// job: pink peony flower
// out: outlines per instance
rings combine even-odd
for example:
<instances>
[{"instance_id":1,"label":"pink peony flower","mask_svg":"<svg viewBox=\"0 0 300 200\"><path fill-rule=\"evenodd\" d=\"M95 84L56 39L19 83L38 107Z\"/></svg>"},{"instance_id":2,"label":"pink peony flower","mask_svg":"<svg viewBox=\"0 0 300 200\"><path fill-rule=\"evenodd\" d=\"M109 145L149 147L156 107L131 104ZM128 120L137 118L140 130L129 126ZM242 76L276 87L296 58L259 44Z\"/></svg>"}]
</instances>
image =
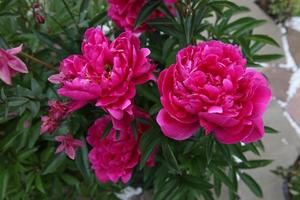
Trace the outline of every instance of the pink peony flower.
<instances>
[{"instance_id":1,"label":"pink peony flower","mask_svg":"<svg viewBox=\"0 0 300 200\"><path fill-rule=\"evenodd\" d=\"M59 125L63 119L64 119L72 112L80 108L85 105L85 102L78 101L74 102L60 102L55 100L52 100L48 101L48 106L50 107L49 111L48 116L42 116L41 118L42 124L41 129L41 133L50 133L56 130Z\"/></svg>"},{"instance_id":2,"label":"pink peony flower","mask_svg":"<svg viewBox=\"0 0 300 200\"><path fill-rule=\"evenodd\" d=\"M95 102L97 106L101 107L117 120L121 120L125 114L132 115L132 111L133 105L132 100L135 95L135 85L142 84L154 78L152 72L154 68L147 56L151 53L148 49L140 47L140 41L132 33L128 32L122 33L115 40L110 43L103 33L100 28L91 28L86 31L84 40L82 46L82 51L83 55L73 55L62 61L59 74L51 76L49 79L52 83L59 83L63 86L58 90L59 94L70 98L75 101L88 102Z\"/></svg>"},{"instance_id":3,"label":"pink peony flower","mask_svg":"<svg viewBox=\"0 0 300 200\"><path fill-rule=\"evenodd\" d=\"M83 146L83 144L80 140L74 139L72 135L65 135L61 136L56 136L55 139L56 141L61 143L57 148L55 152L56 153L58 153L65 152L68 157L73 160L75 159L76 153L76 149Z\"/></svg>"},{"instance_id":4,"label":"pink peony flower","mask_svg":"<svg viewBox=\"0 0 300 200\"><path fill-rule=\"evenodd\" d=\"M132 31L136 33L145 32L148 28L148 27L144 22L140 27L136 28L135 27L136 20L143 6L145 5L146 1L144 0L108 0L110 6L108 12L108 16L112 17L111 18L118 27L126 31ZM159 10L153 12L151 16L148 18L152 19L164 16ZM174 3L177 1L175 0L165 0L165 3L170 3L168 4ZM170 9L173 13L171 6Z\"/></svg>"},{"instance_id":5,"label":"pink peony flower","mask_svg":"<svg viewBox=\"0 0 300 200\"><path fill-rule=\"evenodd\" d=\"M183 140L189 138L201 127L205 127L207 135L212 132L219 142L228 144L240 142L248 143L256 141L262 138L264 134L264 130L262 117L271 99L271 91L266 80L263 75L255 70L245 68L246 61L243 57L241 51L235 46L217 41L209 41L201 43L196 46L190 46L182 50L177 54L176 63L161 72L158 82L163 108L157 116L157 120L164 134L169 137L178 140Z\"/></svg>"},{"instance_id":6,"label":"pink peony flower","mask_svg":"<svg viewBox=\"0 0 300 200\"><path fill-rule=\"evenodd\" d=\"M96 176L100 182L104 183L110 181L116 183L120 179L126 184L131 178L133 169L138 165L140 158L140 152L138 144L138 140L135 138L130 126L122 130L118 133L114 128L111 129L107 137L104 139L101 138L104 131L108 125L111 121L110 115L109 117L108 115L95 121L93 125L89 128L88 133L87 140L89 144L93 147L89 154L89 159L92 165L92 169L95 170ZM155 155L151 155L149 159L146 164L150 167L155 165L154 159ZM141 125L138 128L138 133L140 137L148 127ZM117 134L119 135L117 139Z\"/></svg>"},{"instance_id":7,"label":"pink peony flower","mask_svg":"<svg viewBox=\"0 0 300 200\"><path fill-rule=\"evenodd\" d=\"M11 80L11 76L12 77L19 72L20 73L28 73L28 70L24 62L17 57L16 58L16 54L20 53L22 50L22 45L21 45L18 47L6 50L0 48L0 79L6 83L6 84L10 85L12 84Z\"/></svg>"}]
</instances>

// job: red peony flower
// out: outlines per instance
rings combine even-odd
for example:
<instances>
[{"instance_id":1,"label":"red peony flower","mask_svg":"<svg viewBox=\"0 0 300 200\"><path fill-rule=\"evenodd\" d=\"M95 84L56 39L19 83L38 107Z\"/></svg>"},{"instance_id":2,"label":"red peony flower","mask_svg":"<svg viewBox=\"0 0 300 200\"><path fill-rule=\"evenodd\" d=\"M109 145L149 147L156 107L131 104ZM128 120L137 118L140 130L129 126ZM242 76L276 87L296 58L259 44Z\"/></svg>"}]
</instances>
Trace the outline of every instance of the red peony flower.
<instances>
[{"instance_id":1,"label":"red peony flower","mask_svg":"<svg viewBox=\"0 0 300 200\"><path fill-rule=\"evenodd\" d=\"M96 175L100 182L104 183L110 181L116 183L120 178L125 184L129 181L132 175L133 170L138 164L140 160L140 152L138 144L138 141L141 136L147 129L146 125L139 124L138 128L138 132L139 138L137 139L135 138L130 126L118 132L113 128L110 131L108 135L105 139L102 139L102 135L108 125L111 121L110 116L105 116L95 121L93 125L89 129L87 139L88 143L93 147L89 154L89 159L92 165L92 169L95 170ZM146 164L147 166L152 167L155 165L154 158L156 154L152 154Z\"/></svg>"},{"instance_id":2,"label":"red peony flower","mask_svg":"<svg viewBox=\"0 0 300 200\"><path fill-rule=\"evenodd\" d=\"M256 141L262 138L264 134L264 130L262 117L271 99L271 91L266 80L263 75L255 70L245 68L246 61L243 57L238 47L217 41L202 42L196 46L190 46L182 50L177 54L176 63L161 72L158 82L163 108L157 116L157 120L164 134L169 137L178 140L183 140L192 136L200 127L204 127L207 134L212 133L219 142L228 144L242 142L247 143Z\"/></svg>"},{"instance_id":3,"label":"red peony flower","mask_svg":"<svg viewBox=\"0 0 300 200\"><path fill-rule=\"evenodd\" d=\"M72 55L61 62L60 73L52 76L48 80L54 83L59 83L63 86L58 90L59 94L70 98L75 101L88 102L95 102L96 105L101 107L117 120L121 120L126 114L132 115L133 104L132 100L135 95L135 86L146 82L154 78L152 72L155 68L147 56L151 53L148 49L140 47L140 41L132 33L128 32L122 33L115 40L110 43L99 28L91 28L86 31L84 40L82 46L82 51L83 55Z\"/></svg>"}]
</instances>

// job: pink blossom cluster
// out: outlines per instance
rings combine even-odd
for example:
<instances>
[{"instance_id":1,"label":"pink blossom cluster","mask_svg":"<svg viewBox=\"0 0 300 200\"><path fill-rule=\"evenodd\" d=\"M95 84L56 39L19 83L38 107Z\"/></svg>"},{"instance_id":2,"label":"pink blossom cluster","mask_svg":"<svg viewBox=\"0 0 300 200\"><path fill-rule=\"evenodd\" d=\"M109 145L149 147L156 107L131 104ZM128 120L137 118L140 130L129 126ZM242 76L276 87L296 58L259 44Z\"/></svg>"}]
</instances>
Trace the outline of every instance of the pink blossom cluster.
<instances>
[{"instance_id":1,"label":"pink blossom cluster","mask_svg":"<svg viewBox=\"0 0 300 200\"><path fill-rule=\"evenodd\" d=\"M5 83L9 85L13 84L12 83L11 78L17 74L18 73L28 73L28 71L27 67L23 61L16 56L16 55L22 51L22 45L18 46L18 47L6 50L0 48L0 79Z\"/></svg>"},{"instance_id":2,"label":"pink blossom cluster","mask_svg":"<svg viewBox=\"0 0 300 200\"><path fill-rule=\"evenodd\" d=\"M108 16L112 17L111 18L118 27L126 31L132 31L136 33L145 32L148 28L148 26L144 23L140 26L136 28L135 29L135 24L139 13L146 2L146 0L108 0L110 6L108 12ZM162 17L163 15L164 14L157 10L150 15L149 19L153 19L158 17ZM169 10L173 11L172 7L170 5L171 4L176 2L178 0L164 0L165 3L169 4Z\"/></svg>"},{"instance_id":3,"label":"pink blossom cluster","mask_svg":"<svg viewBox=\"0 0 300 200\"><path fill-rule=\"evenodd\" d=\"M161 96L161 102L163 106L158 115L157 120L164 134L169 137L178 140L183 140L188 138L195 134L200 127L204 127L207 134L213 133L215 138L222 143L229 144L240 142L248 143L257 141L263 137L264 133L264 129L262 117L271 99L271 90L265 77L260 73L253 69L245 69L246 61L243 57L241 52L237 46L216 41L210 41L201 43L196 46L190 46L181 50L177 55L176 59L176 63L161 72L158 81L158 85Z\"/></svg>"},{"instance_id":4,"label":"pink blossom cluster","mask_svg":"<svg viewBox=\"0 0 300 200\"><path fill-rule=\"evenodd\" d=\"M41 133L51 133L55 131L61 122L63 120L72 112L80 108L84 105L80 102L61 102L54 100L50 100L49 102L48 100L49 111L48 115L44 116L41 117L42 124L41 129Z\"/></svg>"},{"instance_id":5,"label":"pink blossom cluster","mask_svg":"<svg viewBox=\"0 0 300 200\"><path fill-rule=\"evenodd\" d=\"M89 130L87 140L92 147L93 147L89 154L89 159L92 165L92 169L95 170L96 175L99 180L103 183L110 181L116 183L120 178L122 182L127 183L130 179L132 175L133 170L138 164L140 160L140 152L138 143L139 139L148 127L140 123L137 128L138 134L138 138L135 138L130 126L118 132L116 129L112 128L109 133L108 136L103 139L102 138L104 131L111 121L110 115L109 117L108 115L96 120ZM154 166L154 154L152 154L146 164L146 165L151 167Z\"/></svg>"},{"instance_id":6,"label":"pink blossom cluster","mask_svg":"<svg viewBox=\"0 0 300 200\"><path fill-rule=\"evenodd\" d=\"M100 28L90 28L85 33L82 45L82 55L71 55L62 61L59 74L53 75L49 78L50 82L60 84L59 94L70 98L74 104L82 106L88 103L91 103L101 108L109 114L106 117L96 120L94 124L89 130L89 136L86 138L93 148L89 154L89 159L98 179L102 182L112 181L116 182L120 179L124 182L128 182L131 176L133 168L138 164L140 157L140 153L138 145L139 138L135 138L132 132L131 123L135 117L150 118L147 114L136 107L132 101L136 93L136 85L142 84L150 80L155 80L152 73L155 68L148 56L151 52L145 48L141 48L139 39L130 32L124 32L111 42L107 39ZM48 116L42 118L43 123L42 132L51 131L57 127L57 118L62 119L68 113L65 105L52 105ZM100 139L108 123L113 123L113 126L108 136L103 140ZM147 164L150 166L154 166L154 156L151 156ZM138 129L140 137L145 129L140 124ZM64 151L68 154L65 150L62 145L58 152ZM118 132L120 139L115 139ZM69 146L73 146L71 142Z\"/></svg>"}]
</instances>

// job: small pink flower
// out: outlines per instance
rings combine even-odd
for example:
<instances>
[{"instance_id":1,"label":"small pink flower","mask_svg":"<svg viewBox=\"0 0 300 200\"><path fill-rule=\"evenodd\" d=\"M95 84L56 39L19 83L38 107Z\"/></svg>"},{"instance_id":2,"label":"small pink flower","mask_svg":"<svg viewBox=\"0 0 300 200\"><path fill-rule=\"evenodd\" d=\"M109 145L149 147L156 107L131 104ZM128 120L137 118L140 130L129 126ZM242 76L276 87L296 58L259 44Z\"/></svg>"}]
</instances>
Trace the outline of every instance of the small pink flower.
<instances>
[{"instance_id":1,"label":"small pink flower","mask_svg":"<svg viewBox=\"0 0 300 200\"><path fill-rule=\"evenodd\" d=\"M65 152L65 153L70 159L74 160L75 158L76 153L76 149L83 146L83 145L82 141L75 139L74 139L72 135L66 135L62 136L56 136L55 139L56 141L61 143L57 148L55 152L56 153L58 153Z\"/></svg>"},{"instance_id":2,"label":"small pink flower","mask_svg":"<svg viewBox=\"0 0 300 200\"><path fill-rule=\"evenodd\" d=\"M24 62L17 57L16 58L16 54L20 53L22 50L22 45L21 45L18 47L6 50L0 48L0 79L6 83L6 84L10 85L12 84L11 80L11 76L12 77L19 72L20 73L28 73L28 70Z\"/></svg>"},{"instance_id":3,"label":"small pink flower","mask_svg":"<svg viewBox=\"0 0 300 200\"><path fill-rule=\"evenodd\" d=\"M108 135L105 139L101 139L105 129L111 121L110 116L105 116L95 121L93 125L89 128L88 133L87 139L88 143L92 146L92 150L89 153L89 159L92 165L92 169L95 170L96 175L100 182L104 183L110 181L116 183L120 178L125 184L129 181L132 175L133 170L138 164L140 160L140 152L138 143L140 136L149 128L141 124L138 126L138 130L139 138L135 139L134 135L130 127L130 126L119 131L119 134L113 127L110 131ZM155 165L154 159L156 155L152 154L146 164L150 167Z\"/></svg>"},{"instance_id":4,"label":"small pink flower","mask_svg":"<svg viewBox=\"0 0 300 200\"><path fill-rule=\"evenodd\" d=\"M181 50L177 55L175 63L160 73L158 85L161 95L161 101L163 108L159 113L157 117L157 121L165 135L176 140L183 140L192 136L200 127L204 127L207 134L212 133L220 143L230 144L240 142L248 143L256 141L262 138L264 134L263 122L262 118L271 98L271 90L266 80L262 74L255 70L245 68L246 61L243 57L241 51L235 46L217 41L210 41L201 43L196 46L190 46Z\"/></svg>"},{"instance_id":5,"label":"small pink flower","mask_svg":"<svg viewBox=\"0 0 300 200\"><path fill-rule=\"evenodd\" d=\"M126 114L133 115L133 101L136 91L135 86L154 79L152 72L155 68L148 56L150 53L149 49L141 48L139 39L129 32L125 32L119 35L114 41L110 42L104 35L100 28L90 28L85 33L85 37L82 44L82 55L72 55L65 59L61 62L60 73L50 77L49 81L53 83L58 83L63 86L57 91L60 95L68 97L74 101L78 101L86 103L91 102L102 108L117 120L121 120Z\"/></svg>"},{"instance_id":6,"label":"small pink flower","mask_svg":"<svg viewBox=\"0 0 300 200\"><path fill-rule=\"evenodd\" d=\"M61 122L63 120L72 112L84 106L86 103L81 101L71 102L61 102L54 100L50 100L49 102L48 100L49 111L48 116L42 116L41 119L42 123L41 130L41 134L46 133L50 133L56 130L59 125Z\"/></svg>"}]
</instances>

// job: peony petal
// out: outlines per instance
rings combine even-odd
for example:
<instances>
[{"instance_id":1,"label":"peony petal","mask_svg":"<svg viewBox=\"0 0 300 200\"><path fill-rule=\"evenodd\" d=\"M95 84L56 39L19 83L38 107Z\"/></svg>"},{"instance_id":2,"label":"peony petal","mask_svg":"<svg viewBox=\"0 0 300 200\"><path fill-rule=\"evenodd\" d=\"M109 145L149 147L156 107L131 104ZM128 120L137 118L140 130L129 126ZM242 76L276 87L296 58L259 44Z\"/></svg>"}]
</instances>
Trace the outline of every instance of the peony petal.
<instances>
[{"instance_id":1,"label":"peony petal","mask_svg":"<svg viewBox=\"0 0 300 200\"><path fill-rule=\"evenodd\" d=\"M17 72L24 73L28 73L28 70L26 65L23 61L18 58L14 56L13 59L14 60L9 60L8 65L9 67Z\"/></svg>"},{"instance_id":2,"label":"peony petal","mask_svg":"<svg viewBox=\"0 0 300 200\"><path fill-rule=\"evenodd\" d=\"M21 52L22 50L23 44L20 45L20 46L10 49L6 50L6 52L12 55L15 55Z\"/></svg>"},{"instance_id":3,"label":"peony petal","mask_svg":"<svg viewBox=\"0 0 300 200\"><path fill-rule=\"evenodd\" d=\"M242 140L242 142L247 143L255 142L259 140L263 137L265 133L264 132L264 127L263 120L261 118L257 118L257 119L253 121L253 126L254 126L253 130L247 137Z\"/></svg>"},{"instance_id":4,"label":"peony petal","mask_svg":"<svg viewBox=\"0 0 300 200\"><path fill-rule=\"evenodd\" d=\"M10 85L12 84L11 79L11 74L9 69L8 68L7 63L0 63L1 64L3 65L1 66L0 67L0 79L6 83L6 84Z\"/></svg>"},{"instance_id":5,"label":"peony petal","mask_svg":"<svg viewBox=\"0 0 300 200\"><path fill-rule=\"evenodd\" d=\"M178 140L184 140L192 136L200 127L198 123L185 124L181 123L170 116L165 110L166 109L162 109L158 114L156 119L161 128L163 133L167 136L173 139Z\"/></svg>"}]
</instances>

